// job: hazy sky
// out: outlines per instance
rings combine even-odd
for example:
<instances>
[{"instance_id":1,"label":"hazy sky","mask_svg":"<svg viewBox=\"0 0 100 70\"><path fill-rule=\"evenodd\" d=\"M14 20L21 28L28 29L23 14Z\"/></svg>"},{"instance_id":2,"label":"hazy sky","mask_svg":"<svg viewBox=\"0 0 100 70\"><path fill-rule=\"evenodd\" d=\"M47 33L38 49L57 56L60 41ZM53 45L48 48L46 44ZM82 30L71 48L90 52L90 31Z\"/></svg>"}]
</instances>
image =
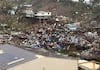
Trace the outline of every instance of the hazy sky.
<instances>
[{"instance_id":1,"label":"hazy sky","mask_svg":"<svg viewBox=\"0 0 100 70\"><path fill-rule=\"evenodd\" d=\"M72 0L75 1L80 1L78 0ZM89 0L84 0L87 1L91 1Z\"/></svg>"}]
</instances>

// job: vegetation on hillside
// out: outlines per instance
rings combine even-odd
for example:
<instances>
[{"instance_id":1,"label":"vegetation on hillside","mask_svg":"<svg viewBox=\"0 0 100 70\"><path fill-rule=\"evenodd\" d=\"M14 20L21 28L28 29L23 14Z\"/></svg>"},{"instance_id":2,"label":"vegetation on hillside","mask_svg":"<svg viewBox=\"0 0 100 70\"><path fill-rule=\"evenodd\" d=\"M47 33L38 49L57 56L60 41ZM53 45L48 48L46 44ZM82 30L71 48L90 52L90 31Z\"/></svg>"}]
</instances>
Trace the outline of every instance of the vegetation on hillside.
<instances>
[{"instance_id":1,"label":"vegetation on hillside","mask_svg":"<svg viewBox=\"0 0 100 70\"><path fill-rule=\"evenodd\" d=\"M9 29L10 28L15 27L16 30L18 27L22 29L26 28L29 24L30 27L32 25L29 23L33 23L32 21L25 19L25 21L23 22L18 22L18 18L21 16L19 14L20 12L16 14L18 15L12 16L8 14L7 15L7 11L13 7L14 6L18 6L26 4L31 4L33 5L32 9L33 7L33 11L38 11L42 10L47 11L51 11L53 14L66 16L73 19L73 21L82 21L87 24L88 23L90 23L87 21L94 20L95 17L97 19L99 17L100 13L99 14L100 9L100 5L98 4L100 1L100 0L94 0L92 3L91 1L92 5L88 5L84 3L83 4L84 0L80 0L80 2L73 2L70 0L1 0L0 3L0 23L7 24L8 24Z\"/></svg>"}]
</instances>

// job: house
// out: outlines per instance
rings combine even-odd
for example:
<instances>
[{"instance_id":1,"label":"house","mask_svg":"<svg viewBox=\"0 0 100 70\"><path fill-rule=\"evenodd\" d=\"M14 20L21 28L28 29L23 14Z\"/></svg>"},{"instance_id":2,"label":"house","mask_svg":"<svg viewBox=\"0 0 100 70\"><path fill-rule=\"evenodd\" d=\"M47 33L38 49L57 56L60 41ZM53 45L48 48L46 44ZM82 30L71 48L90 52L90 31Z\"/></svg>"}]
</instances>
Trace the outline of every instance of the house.
<instances>
[{"instance_id":1,"label":"house","mask_svg":"<svg viewBox=\"0 0 100 70\"><path fill-rule=\"evenodd\" d=\"M47 18L51 17L52 13L51 15L51 12L41 11L39 11L34 14L35 18L42 19L49 19Z\"/></svg>"},{"instance_id":2,"label":"house","mask_svg":"<svg viewBox=\"0 0 100 70\"><path fill-rule=\"evenodd\" d=\"M25 8L27 9L23 10L23 12L25 15L25 17L34 17L34 13L32 9L33 8Z\"/></svg>"},{"instance_id":3,"label":"house","mask_svg":"<svg viewBox=\"0 0 100 70\"><path fill-rule=\"evenodd\" d=\"M32 7L32 4L26 4L22 6L29 8Z\"/></svg>"},{"instance_id":4,"label":"house","mask_svg":"<svg viewBox=\"0 0 100 70\"><path fill-rule=\"evenodd\" d=\"M16 13L16 11L14 10L8 10L8 14L13 15L17 14Z\"/></svg>"},{"instance_id":5,"label":"house","mask_svg":"<svg viewBox=\"0 0 100 70\"><path fill-rule=\"evenodd\" d=\"M13 6L11 10L10 8L8 11L8 14L13 15L15 15L17 10L18 10L18 6Z\"/></svg>"},{"instance_id":6,"label":"house","mask_svg":"<svg viewBox=\"0 0 100 70\"><path fill-rule=\"evenodd\" d=\"M20 10L23 15L22 16L30 18L33 18L34 17L34 13L32 8L32 4L26 4L24 5L20 5Z\"/></svg>"}]
</instances>

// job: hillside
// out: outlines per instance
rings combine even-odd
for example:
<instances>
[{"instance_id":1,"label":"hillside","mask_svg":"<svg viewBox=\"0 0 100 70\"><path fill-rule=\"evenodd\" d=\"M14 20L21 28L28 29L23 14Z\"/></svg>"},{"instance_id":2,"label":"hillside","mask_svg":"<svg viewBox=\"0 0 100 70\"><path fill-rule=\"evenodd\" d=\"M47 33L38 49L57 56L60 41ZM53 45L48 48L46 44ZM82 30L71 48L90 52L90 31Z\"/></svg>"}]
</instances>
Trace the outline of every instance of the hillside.
<instances>
[{"instance_id":1,"label":"hillside","mask_svg":"<svg viewBox=\"0 0 100 70\"><path fill-rule=\"evenodd\" d=\"M4 6L2 7L7 6L11 5L9 6L14 5L19 5L32 4L33 6L33 10L36 11L41 10L50 11L59 15L71 16L73 12L74 13L76 11L83 12L81 13L91 11L89 6L85 4L72 2L71 0L66 0L68 1L64 0L63 0L59 2L58 2L55 0L17 0L19 1L15 0L7 0L9 1L6 0L6 3L5 0L4 0L0 3Z\"/></svg>"},{"instance_id":2,"label":"hillside","mask_svg":"<svg viewBox=\"0 0 100 70\"><path fill-rule=\"evenodd\" d=\"M87 23L87 21L92 19L92 17L93 19L95 14L92 13L95 12L95 9L88 5L81 3L73 2L70 0L63 0L59 2L58 2L55 0L2 0L0 3L1 10L0 11L0 23L5 23L9 24L9 28L10 27L16 26L17 28L19 27L24 28L28 25L30 24L28 23L32 23L34 22L26 19L22 22L18 22L18 18L21 16L18 14L14 16L12 16L8 14L7 15L7 11L10 7L14 6L18 6L28 4L32 4L32 7L34 12L37 11L48 11L52 12L53 15L61 15L74 19L75 22L75 20L79 21L83 21L85 24L85 20ZM22 24L25 23L27 24ZM31 27L31 24L30 25Z\"/></svg>"}]
</instances>

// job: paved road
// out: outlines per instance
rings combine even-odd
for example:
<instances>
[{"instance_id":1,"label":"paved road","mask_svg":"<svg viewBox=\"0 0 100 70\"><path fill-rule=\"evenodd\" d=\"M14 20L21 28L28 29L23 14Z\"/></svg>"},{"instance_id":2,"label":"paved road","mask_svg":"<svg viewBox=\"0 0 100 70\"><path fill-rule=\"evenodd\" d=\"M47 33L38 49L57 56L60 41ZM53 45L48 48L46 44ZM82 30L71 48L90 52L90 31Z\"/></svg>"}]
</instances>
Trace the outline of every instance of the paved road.
<instances>
[{"instance_id":1,"label":"paved road","mask_svg":"<svg viewBox=\"0 0 100 70\"><path fill-rule=\"evenodd\" d=\"M6 44L4 45L0 45L0 48L5 52L1 54L0 55L0 67L5 68L6 68L6 69L17 65L20 64L30 61L37 58L35 53L32 53L27 51L20 48L18 48L12 45Z\"/></svg>"}]
</instances>

